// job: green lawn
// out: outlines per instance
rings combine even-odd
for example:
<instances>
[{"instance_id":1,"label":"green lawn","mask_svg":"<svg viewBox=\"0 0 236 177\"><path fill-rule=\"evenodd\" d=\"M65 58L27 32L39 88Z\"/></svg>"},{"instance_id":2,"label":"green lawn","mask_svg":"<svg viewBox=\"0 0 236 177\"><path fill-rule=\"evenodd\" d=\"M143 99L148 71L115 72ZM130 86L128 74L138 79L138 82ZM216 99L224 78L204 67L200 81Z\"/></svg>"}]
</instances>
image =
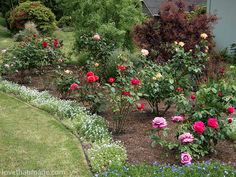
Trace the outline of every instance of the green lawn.
<instances>
[{"instance_id":1,"label":"green lawn","mask_svg":"<svg viewBox=\"0 0 236 177\"><path fill-rule=\"evenodd\" d=\"M35 176L39 176L39 173L57 173L57 176L83 176L81 177L91 176L81 145L76 137L74 136L52 116L45 112L30 106L18 100L0 92L0 176L8 176L5 174L13 173L21 170L20 173L33 172L29 170L33 170L38 174ZM32 174L27 176L33 176Z\"/></svg>"}]
</instances>

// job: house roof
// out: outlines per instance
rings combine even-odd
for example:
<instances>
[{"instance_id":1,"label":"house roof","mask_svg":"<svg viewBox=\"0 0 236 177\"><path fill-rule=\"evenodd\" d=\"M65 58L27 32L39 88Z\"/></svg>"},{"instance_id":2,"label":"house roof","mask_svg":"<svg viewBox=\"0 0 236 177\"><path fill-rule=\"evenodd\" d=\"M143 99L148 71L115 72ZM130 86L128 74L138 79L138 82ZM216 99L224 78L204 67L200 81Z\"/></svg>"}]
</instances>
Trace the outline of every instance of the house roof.
<instances>
[{"instance_id":1,"label":"house roof","mask_svg":"<svg viewBox=\"0 0 236 177\"><path fill-rule=\"evenodd\" d=\"M142 0L144 6L148 9L149 13L153 16L158 16L159 10L159 8L162 2L166 1L164 0ZM206 5L207 1L208 0L187 0L190 4L201 5Z\"/></svg>"}]
</instances>

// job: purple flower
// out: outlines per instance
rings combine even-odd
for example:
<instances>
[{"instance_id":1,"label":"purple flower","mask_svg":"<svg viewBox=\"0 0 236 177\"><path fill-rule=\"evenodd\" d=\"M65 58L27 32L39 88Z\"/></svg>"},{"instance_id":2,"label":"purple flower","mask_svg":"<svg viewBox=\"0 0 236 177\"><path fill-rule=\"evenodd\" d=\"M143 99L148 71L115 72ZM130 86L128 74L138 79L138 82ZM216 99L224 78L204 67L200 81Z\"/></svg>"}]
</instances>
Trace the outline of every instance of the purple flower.
<instances>
[{"instance_id":1,"label":"purple flower","mask_svg":"<svg viewBox=\"0 0 236 177\"><path fill-rule=\"evenodd\" d=\"M181 163L186 165L187 164L191 164L192 158L190 154L187 152L185 152L181 154Z\"/></svg>"},{"instance_id":2,"label":"purple flower","mask_svg":"<svg viewBox=\"0 0 236 177\"><path fill-rule=\"evenodd\" d=\"M184 117L182 116L173 116L172 119L172 121L176 123L176 122L180 122L184 121Z\"/></svg>"},{"instance_id":3,"label":"purple flower","mask_svg":"<svg viewBox=\"0 0 236 177\"><path fill-rule=\"evenodd\" d=\"M179 141L184 144L185 143L189 143L193 142L194 138L194 136L190 133L184 133L178 137Z\"/></svg>"},{"instance_id":4,"label":"purple flower","mask_svg":"<svg viewBox=\"0 0 236 177\"><path fill-rule=\"evenodd\" d=\"M161 117L157 117L153 119L155 120L152 121L152 127L156 129L159 128L163 128L167 127L167 123L165 118Z\"/></svg>"}]
</instances>

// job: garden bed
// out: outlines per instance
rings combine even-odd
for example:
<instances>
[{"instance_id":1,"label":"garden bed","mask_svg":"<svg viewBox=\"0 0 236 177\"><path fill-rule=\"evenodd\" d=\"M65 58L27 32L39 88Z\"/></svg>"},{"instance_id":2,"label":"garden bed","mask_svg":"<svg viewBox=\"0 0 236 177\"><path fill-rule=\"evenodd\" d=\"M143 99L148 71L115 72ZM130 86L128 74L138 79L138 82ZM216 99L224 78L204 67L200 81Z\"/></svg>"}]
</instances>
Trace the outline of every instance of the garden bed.
<instances>
[{"instance_id":1,"label":"garden bed","mask_svg":"<svg viewBox=\"0 0 236 177\"><path fill-rule=\"evenodd\" d=\"M167 163L174 164L178 163L178 156L176 159L177 152L164 149L158 145L155 148L151 147L151 141L149 137L148 132L151 128L151 123L156 114L151 112L151 108L147 106L142 113L138 112L133 112L129 114L126 124L126 133L119 135L113 135L113 138L122 142L127 150L128 158L129 163L141 163L145 162L149 164L158 163L162 164ZM55 77L55 73L53 68L48 67L43 69L43 75L39 69L29 75L26 71L24 78L20 78L19 74L15 75L9 75L3 77L14 82L19 83L32 88L36 88L39 90L47 90L53 95L61 98L60 94L57 90L54 81ZM236 163L236 156L232 155L236 153L236 143L229 141L221 141L216 147L217 153L205 157L200 159L199 161L212 160L216 160L221 161L227 163ZM173 116L175 112L175 108L171 107L167 113L165 117L167 118L168 126L170 130L167 139L172 140L176 140L174 128L177 125L171 122L171 116ZM108 122L110 129L112 124L112 112L106 111L101 113L102 116L105 117ZM70 69L75 73L79 71L76 66L68 66L64 69ZM146 105L148 105L146 101L142 99L142 102L146 102ZM67 99L73 99L68 97Z\"/></svg>"}]
</instances>

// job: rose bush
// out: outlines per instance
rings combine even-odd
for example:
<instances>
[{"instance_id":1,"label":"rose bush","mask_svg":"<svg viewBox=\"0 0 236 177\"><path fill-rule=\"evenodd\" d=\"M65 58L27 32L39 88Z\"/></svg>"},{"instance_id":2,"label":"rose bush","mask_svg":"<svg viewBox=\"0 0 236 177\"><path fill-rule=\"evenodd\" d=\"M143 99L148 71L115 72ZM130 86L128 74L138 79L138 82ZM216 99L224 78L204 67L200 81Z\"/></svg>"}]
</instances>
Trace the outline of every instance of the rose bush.
<instances>
[{"instance_id":1,"label":"rose bush","mask_svg":"<svg viewBox=\"0 0 236 177\"><path fill-rule=\"evenodd\" d=\"M125 126L127 115L133 110L143 110L145 106L144 103L137 103L142 95L141 90L142 81L140 80L138 76L138 72L132 67L132 63L128 62L123 62L125 63L118 64L117 67L118 76L116 78L110 77L107 82L106 87L108 91L107 97L108 103L110 106L114 115L113 116L113 122L114 120L113 128L115 133L121 133L125 130Z\"/></svg>"},{"instance_id":2,"label":"rose bush","mask_svg":"<svg viewBox=\"0 0 236 177\"><path fill-rule=\"evenodd\" d=\"M12 73L16 73L20 71L24 72L26 70L30 70L36 68L40 68L44 66L55 65L53 66L58 65L63 63L66 59L66 58L61 49L62 45L62 41L50 37L44 38L42 38L38 36L30 36L32 37L27 40L21 42L6 51L3 56L3 61L1 65L1 70L2 74Z\"/></svg>"},{"instance_id":3,"label":"rose bush","mask_svg":"<svg viewBox=\"0 0 236 177\"><path fill-rule=\"evenodd\" d=\"M232 115L235 110L234 106L236 102L236 86L222 81L213 84L203 85L196 93L193 100L190 96L189 104L179 109L177 112L178 115L183 115L184 113L184 118L180 116L173 116L172 121L177 124L176 135L180 143L172 142L164 140L160 135L160 133L156 134L157 131L155 126L150 132L152 141L152 145L160 144L161 145L169 148L170 149L176 148L182 153L189 153L190 157L198 158L203 156L207 154L215 152L214 146L221 140L228 138L231 132L231 128L230 124L233 120ZM165 127L164 135L167 134L168 127L169 126ZM181 162L185 165L185 160L184 162L181 154ZM192 159L187 157L189 156L186 156L186 159Z\"/></svg>"}]
</instances>

